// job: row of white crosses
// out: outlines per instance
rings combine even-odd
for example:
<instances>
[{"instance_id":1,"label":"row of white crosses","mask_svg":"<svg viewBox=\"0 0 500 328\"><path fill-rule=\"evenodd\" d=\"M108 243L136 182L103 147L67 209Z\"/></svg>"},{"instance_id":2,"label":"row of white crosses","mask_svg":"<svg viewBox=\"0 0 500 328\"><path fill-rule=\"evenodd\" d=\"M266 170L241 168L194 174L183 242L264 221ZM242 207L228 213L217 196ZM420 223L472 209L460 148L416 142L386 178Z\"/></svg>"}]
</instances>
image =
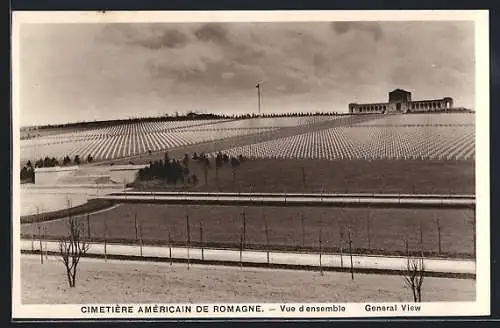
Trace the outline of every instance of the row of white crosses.
<instances>
[{"instance_id":1,"label":"row of white crosses","mask_svg":"<svg viewBox=\"0 0 500 328\"><path fill-rule=\"evenodd\" d=\"M219 130L232 129L264 129L271 128L294 127L306 126L323 122L334 120L339 118L339 116L306 116L302 117L261 117L244 119L213 124L196 126L192 127L184 128L183 131Z\"/></svg>"},{"instance_id":2,"label":"row of white crosses","mask_svg":"<svg viewBox=\"0 0 500 328\"><path fill-rule=\"evenodd\" d=\"M366 123L362 126L342 127L302 134L291 137L241 147L235 150L236 154L245 154L249 157L312 158L326 158L330 159L347 158L420 158L469 159L475 157L473 120L474 114L424 114L396 115ZM236 136L265 132L281 126L289 126L293 123L298 126L331 119L331 117L298 117L296 118L262 118L205 124L208 121L176 122L140 122L72 133L73 139L63 140L60 136L46 137L41 145L29 140L21 146L21 159L36 159L47 156L61 159L67 155L71 158L78 154L82 159L89 154L96 159L115 159L153 151L161 151L202 142L218 140ZM423 126L405 126L409 123L417 123ZM194 127L186 124L199 124Z\"/></svg>"},{"instance_id":3,"label":"row of white crosses","mask_svg":"<svg viewBox=\"0 0 500 328\"><path fill-rule=\"evenodd\" d=\"M416 127L354 127L350 128L335 128L302 134L229 149L222 151L233 156L241 154L248 157L267 158L351 159L470 159L475 157L475 146L474 129L470 127L436 127L426 130Z\"/></svg>"},{"instance_id":4,"label":"row of white crosses","mask_svg":"<svg viewBox=\"0 0 500 328\"><path fill-rule=\"evenodd\" d=\"M331 117L326 116L322 117L270 118L260 118L237 121L200 121L194 125L187 126L194 122L140 122L72 133L70 139L66 139L56 136L44 138L36 142L30 142L21 147L22 158L31 159L37 159L36 153L43 157L47 156L61 159L65 156L72 158L76 155L85 156L90 153L95 159L113 159L131 156L152 151L168 150L170 148L190 145L202 142L217 140L236 136L260 133L273 130L279 127L308 125L321 121L331 120ZM164 130L168 124L173 130ZM69 133L64 135L69 138Z\"/></svg>"},{"instance_id":5,"label":"row of white crosses","mask_svg":"<svg viewBox=\"0 0 500 328\"><path fill-rule=\"evenodd\" d=\"M251 134L262 133L273 129L244 129L202 130L158 131L150 133L144 133L136 132L132 130L127 134L110 135L109 137L96 139L90 138L71 142L25 147L21 148L21 158L26 159L38 159L37 153L42 157L46 156L61 159L66 156L73 158L76 154L83 158L90 154L96 159L113 159L131 156L152 151L162 151L177 147L186 146L209 141L219 140L236 136L241 136Z\"/></svg>"},{"instance_id":6,"label":"row of white crosses","mask_svg":"<svg viewBox=\"0 0 500 328\"><path fill-rule=\"evenodd\" d=\"M22 147L32 146L49 145L63 143L67 143L84 140L101 139L105 139L114 136L140 134L146 134L163 131L174 131L186 129L193 127L202 126L216 122L224 122L229 120L197 120L193 121L185 121L141 122L126 123L100 128L91 128L79 131L44 136L39 138L23 140L21 142Z\"/></svg>"},{"instance_id":7,"label":"row of white crosses","mask_svg":"<svg viewBox=\"0 0 500 328\"><path fill-rule=\"evenodd\" d=\"M458 125L475 125L475 115L472 113L437 113L432 114L424 113L414 113L416 114L400 115L389 115L366 122L356 124L359 125L368 125L370 126L375 125L379 126L386 125Z\"/></svg>"}]
</instances>

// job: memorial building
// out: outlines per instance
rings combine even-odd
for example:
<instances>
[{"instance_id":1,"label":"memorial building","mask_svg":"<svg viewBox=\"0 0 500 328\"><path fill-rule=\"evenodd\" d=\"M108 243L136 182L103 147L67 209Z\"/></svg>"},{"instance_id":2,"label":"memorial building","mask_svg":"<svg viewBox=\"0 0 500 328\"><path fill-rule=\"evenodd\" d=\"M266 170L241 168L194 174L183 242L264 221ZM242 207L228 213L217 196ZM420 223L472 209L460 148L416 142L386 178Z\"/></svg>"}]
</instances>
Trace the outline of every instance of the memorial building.
<instances>
[{"instance_id":1,"label":"memorial building","mask_svg":"<svg viewBox=\"0 0 500 328\"><path fill-rule=\"evenodd\" d=\"M453 109L453 99L450 97L446 97L441 99L425 100L412 101L411 92L400 89L395 89L389 93L389 98L387 103L369 103L365 104L351 103L349 105L349 113L353 114L362 113L397 113L420 112L444 112Z\"/></svg>"}]
</instances>

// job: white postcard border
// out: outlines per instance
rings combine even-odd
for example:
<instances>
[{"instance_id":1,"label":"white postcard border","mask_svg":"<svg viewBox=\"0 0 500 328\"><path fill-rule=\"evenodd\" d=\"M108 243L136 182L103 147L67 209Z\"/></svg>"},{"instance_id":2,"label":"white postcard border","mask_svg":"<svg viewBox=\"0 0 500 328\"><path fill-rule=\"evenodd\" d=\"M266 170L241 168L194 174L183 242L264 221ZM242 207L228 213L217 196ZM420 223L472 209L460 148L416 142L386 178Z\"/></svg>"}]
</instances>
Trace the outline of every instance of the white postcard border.
<instances>
[{"instance_id":1,"label":"white postcard border","mask_svg":"<svg viewBox=\"0 0 500 328\"><path fill-rule=\"evenodd\" d=\"M12 306L13 318L35 319L122 318L229 318L298 318L309 317L314 318L417 316L466 316L490 314L490 243L489 142L489 41L488 10L478 10L468 11L462 10L444 11L438 10L412 11L399 11L217 11L193 12L189 11L159 12L12 12L12 77L13 97L12 101L13 135L13 188L12 227L13 231ZM19 196L20 188L19 175L20 171L19 146L19 73L19 30L21 25L27 23L65 23L164 22L180 23L193 22L273 22L284 21L293 22L348 21L378 21L376 20L393 21L449 21L466 20L475 22L476 68L476 213L477 220L476 247L476 302L430 302L420 303L422 309L418 313L394 312L368 312L363 308L367 305L387 305L395 303L331 303L346 307L346 312L336 313L311 313L271 311L255 313L232 314L224 313L158 314L150 313L146 316L124 313L86 314L81 311L82 305L25 305L21 303L20 258L20 204ZM280 304L263 303L259 305L267 308L274 307L279 309ZM302 305L311 306L315 304L296 304L286 303L297 308ZM193 308L197 305L213 306L213 304L190 304ZM137 309L142 304L129 304ZM95 306L105 306L105 304L87 304ZM122 307L128 304L117 304Z\"/></svg>"}]
</instances>

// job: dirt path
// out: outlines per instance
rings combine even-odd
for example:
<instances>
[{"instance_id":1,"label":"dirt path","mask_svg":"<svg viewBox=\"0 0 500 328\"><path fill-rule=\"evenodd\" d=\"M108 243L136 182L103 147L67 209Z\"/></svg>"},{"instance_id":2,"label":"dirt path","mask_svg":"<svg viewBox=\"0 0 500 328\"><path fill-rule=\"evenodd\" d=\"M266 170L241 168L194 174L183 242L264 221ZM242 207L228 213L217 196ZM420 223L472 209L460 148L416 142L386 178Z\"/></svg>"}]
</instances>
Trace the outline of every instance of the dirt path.
<instances>
[{"instance_id":1,"label":"dirt path","mask_svg":"<svg viewBox=\"0 0 500 328\"><path fill-rule=\"evenodd\" d=\"M237 266L240 261L253 266L282 265L297 267L313 267L318 271L320 266L319 254L290 252L242 250L243 251L225 249L172 247L144 245L141 249L140 245L118 244L90 243L88 254L92 256L122 256L128 258L142 256L168 262L170 258L179 260L206 261L214 263L232 263ZM425 258L424 263L426 272L435 276L462 277L470 277L476 274L475 261L464 259L434 258ZM356 254L352 256L353 268L355 272L386 273L379 270L392 271L404 269L407 261L406 257L388 256L370 256ZM321 263L325 269L332 268L338 269L349 267L349 256L336 253L332 254L322 254ZM57 255L59 246L57 241L44 241L43 251ZM21 249L25 251L40 250L37 244L29 240L21 240Z\"/></svg>"}]
</instances>

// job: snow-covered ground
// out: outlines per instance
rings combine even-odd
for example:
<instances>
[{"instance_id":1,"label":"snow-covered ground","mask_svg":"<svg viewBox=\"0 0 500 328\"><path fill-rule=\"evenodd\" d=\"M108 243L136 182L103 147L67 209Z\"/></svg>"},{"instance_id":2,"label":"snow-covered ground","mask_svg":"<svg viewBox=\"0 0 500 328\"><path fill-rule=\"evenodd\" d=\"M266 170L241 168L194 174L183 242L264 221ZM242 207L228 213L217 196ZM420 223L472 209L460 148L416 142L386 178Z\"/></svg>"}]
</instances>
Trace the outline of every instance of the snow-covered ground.
<instances>
[{"instance_id":1,"label":"snow-covered ground","mask_svg":"<svg viewBox=\"0 0 500 328\"><path fill-rule=\"evenodd\" d=\"M39 256L21 255L21 303L32 304L145 303L205 303L224 302L229 303L280 302L408 302L412 300L411 291L405 287L401 276L394 276L370 274L355 274L353 281L349 273L326 272L322 275L316 271L285 270L198 265L191 265L189 269L183 264L154 263L150 262L109 260L106 264L102 259L82 259L78 268L77 284L75 288L68 288L65 269L59 258L48 256L41 265ZM426 277L423 284L423 301L475 301L475 280Z\"/></svg>"}]
</instances>

